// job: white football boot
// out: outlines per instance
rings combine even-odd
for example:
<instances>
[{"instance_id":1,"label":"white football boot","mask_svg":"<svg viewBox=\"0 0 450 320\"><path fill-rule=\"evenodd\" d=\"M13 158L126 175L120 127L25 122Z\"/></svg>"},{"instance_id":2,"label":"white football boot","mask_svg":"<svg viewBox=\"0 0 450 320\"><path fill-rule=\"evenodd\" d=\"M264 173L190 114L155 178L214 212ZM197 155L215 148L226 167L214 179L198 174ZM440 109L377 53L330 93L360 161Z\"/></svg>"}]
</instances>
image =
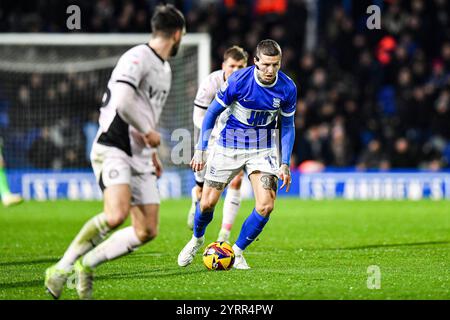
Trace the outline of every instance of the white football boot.
<instances>
[{"instance_id":1,"label":"white football boot","mask_svg":"<svg viewBox=\"0 0 450 320\"><path fill-rule=\"evenodd\" d=\"M83 300L88 300L92 299L93 286L94 274L92 269L85 266L81 263L81 259L78 259L74 266L74 270L76 275L76 288L79 298Z\"/></svg>"},{"instance_id":2,"label":"white football boot","mask_svg":"<svg viewBox=\"0 0 450 320\"><path fill-rule=\"evenodd\" d=\"M62 270L56 269L56 265L54 265L46 269L45 276L45 286L47 290L52 296L54 299L58 299L61 295L65 284L66 284L68 276L70 275L70 272L66 272Z\"/></svg>"},{"instance_id":3,"label":"white football boot","mask_svg":"<svg viewBox=\"0 0 450 320\"><path fill-rule=\"evenodd\" d=\"M17 205L23 202L23 198L19 195L10 193L11 194L6 194L2 196L2 202L5 207L14 206L12 205Z\"/></svg>"},{"instance_id":4,"label":"white football boot","mask_svg":"<svg viewBox=\"0 0 450 320\"><path fill-rule=\"evenodd\" d=\"M204 235L200 238L196 238L193 236L192 238L181 251L178 256L178 265L182 267L184 267L192 263L193 259L194 259L195 255L202 246L203 245L205 240Z\"/></svg>"},{"instance_id":5,"label":"white football boot","mask_svg":"<svg viewBox=\"0 0 450 320\"><path fill-rule=\"evenodd\" d=\"M235 254L235 262L234 260L233 268L237 269L244 270L250 269L250 267L247 263L243 255L243 251L238 247L237 247L235 243L232 248Z\"/></svg>"}]
</instances>

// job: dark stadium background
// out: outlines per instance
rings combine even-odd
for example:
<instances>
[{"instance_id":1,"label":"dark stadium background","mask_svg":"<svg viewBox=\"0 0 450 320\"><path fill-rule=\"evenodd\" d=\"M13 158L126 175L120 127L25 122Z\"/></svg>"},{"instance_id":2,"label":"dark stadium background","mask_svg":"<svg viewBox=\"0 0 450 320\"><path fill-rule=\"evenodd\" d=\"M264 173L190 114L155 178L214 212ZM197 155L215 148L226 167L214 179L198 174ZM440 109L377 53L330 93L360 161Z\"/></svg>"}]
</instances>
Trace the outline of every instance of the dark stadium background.
<instances>
[{"instance_id":1,"label":"dark stadium background","mask_svg":"<svg viewBox=\"0 0 450 320\"><path fill-rule=\"evenodd\" d=\"M220 67L221 55L229 45L239 44L251 53L260 39L273 38L283 47L283 70L295 80L299 90L296 120L296 141L292 164L296 167L306 160L315 160L329 167L356 167L364 169L415 168L437 170L450 167L450 38L449 3L443 0L383 1L320 0L315 2L314 11L308 5L309 1L296 0L286 1L193 0L189 1L166 1L174 4L185 13L188 33L209 32L212 40L212 71ZM117 1L111 0L80 1L2 1L0 7L0 32L42 32L46 33L67 32L65 10L69 4L78 4L81 9L82 32L123 33L150 32L149 18L153 9L160 1L144 0ZM62 156L63 167L90 167L85 155L84 141L82 136L77 145L68 150L54 150L51 140L46 142L48 150L42 153ZM369 30L366 26L367 6L377 4L382 9L381 30ZM1 132L13 131L15 115L24 111L13 107L6 111L0 109L2 119L10 118L2 123ZM27 79L30 92L45 90L45 80ZM27 166L38 168L51 167L52 161L40 156L37 162L29 159ZM75 99L73 109L87 108L81 99ZM317 28L307 31L309 19L313 19ZM34 118L32 123L46 124ZM19 164L13 162L8 165L13 168ZM33 152L24 152L32 157Z\"/></svg>"},{"instance_id":2,"label":"dark stadium background","mask_svg":"<svg viewBox=\"0 0 450 320\"><path fill-rule=\"evenodd\" d=\"M232 45L240 45L250 52L250 65L255 46L261 39L274 38L283 48L283 69L297 84L296 140L292 164L292 183L290 192L279 191L271 219L264 231L245 253L252 270L247 271L211 272L204 268L200 254L189 268L180 268L176 262L179 251L191 235L186 223L194 180L189 166L171 164L168 149L163 143L159 150L166 169L158 182L161 198L160 233L154 241L125 258L107 263L96 271L94 299L110 300L150 300L144 306L147 314L162 300L176 300L160 311L176 314L176 306L202 305L207 299L226 304L253 304L257 300L272 300L278 313L289 306L273 300L443 300L450 301L450 53L450 0L187 0L166 2L175 4L186 15L188 35L208 33L211 40L211 72L221 67L223 50ZM104 90L116 58L135 43L117 44L119 39L137 33L148 39L150 18L159 0L0 0L0 133L11 191L20 193L26 201L16 207L0 208L0 299L52 299L44 289L44 271L58 260L85 222L102 209L102 195L89 163L90 144L97 130L98 112ZM201 64L198 43L181 49L179 55L171 60L175 80L160 122L164 142L170 141L170 133L182 123L192 128L192 108ZM234 242L244 221L255 205L249 180L244 178L241 191L242 202L230 240ZM222 219L223 201L219 202L206 235L206 244L216 240ZM68 31L66 7L74 4L81 8L81 30ZM53 36L64 40L81 36L81 45L57 45L55 63L47 40ZM381 10L381 29L367 29L369 5L377 5ZM3 41L16 33L45 45L25 45L23 50ZM66 72L66 63L80 57L88 71ZM37 53L30 69L16 71L29 50ZM332 308L313 307L314 315L329 309L335 317L341 303L334 303ZM61 298L65 300L79 298L71 283ZM102 33L113 34L115 45L107 38L107 49L93 42L106 37ZM306 305L290 303L291 315L304 313ZM96 63L106 57L114 62L96 69ZM379 304L364 304L367 310L379 310ZM129 310L114 302L113 312ZM401 302L402 312L415 310Z\"/></svg>"}]
</instances>

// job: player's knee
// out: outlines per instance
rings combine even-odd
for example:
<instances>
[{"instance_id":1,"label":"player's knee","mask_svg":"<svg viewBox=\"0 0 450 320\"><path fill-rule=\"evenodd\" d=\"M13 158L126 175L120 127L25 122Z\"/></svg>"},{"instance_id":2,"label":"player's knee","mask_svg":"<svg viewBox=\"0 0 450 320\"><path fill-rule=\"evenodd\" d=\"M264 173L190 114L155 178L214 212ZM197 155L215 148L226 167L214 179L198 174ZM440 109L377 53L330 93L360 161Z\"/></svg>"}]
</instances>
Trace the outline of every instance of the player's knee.
<instances>
[{"instance_id":1,"label":"player's knee","mask_svg":"<svg viewBox=\"0 0 450 320\"><path fill-rule=\"evenodd\" d=\"M128 215L130 209L128 205L124 205L120 206L121 205L118 206L108 210L107 215L107 220L109 227L113 229L121 225L126 219Z\"/></svg>"},{"instance_id":2,"label":"player's knee","mask_svg":"<svg viewBox=\"0 0 450 320\"><path fill-rule=\"evenodd\" d=\"M197 199L200 199L202 195L203 189L203 187L198 185L197 184L195 191L195 192Z\"/></svg>"},{"instance_id":3,"label":"player's knee","mask_svg":"<svg viewBox=\"0 0 450 320\"><path fill-rule=\"evenodd\" d=\"M261 204L257 204L255 208L258 213L265 217L267 217L270 215L274 208L274 204L272 203L265 203Z\"/></svg>"},{"instance_id":4,"label":"player's knee","mask_svg":"<svg viewBox=\"0 0 450 320\"><path fill-rule=\"evenodd\" d=\"M112 229L113 229L119 226L126 220L126 216L114 214L115 215L108 215L107 220L108 226Z\"/></svg>"},{"instance_id":5,"label":"player's knee","mask_svg":"<svg viewBox=\"0 0 450 320\"><path fill-rule=\"evenodd\" d=\"M216 200L210 197L202 197L200 204L200 210L203 212L207 211L211 211L214 209L217 202Z\"/></svg>"},{"instance_id":6,"label":"player's knee","mask_svg":"<svg viewBox=\"0 0 450 320\"><path fill-rule=\"evenodd\" d=\"M152 227L147 226L143 227L140 227L135 229L138 239L143 243L150 241L156 238L158 234L158 229Z\"/></svg>"}]
</instances>

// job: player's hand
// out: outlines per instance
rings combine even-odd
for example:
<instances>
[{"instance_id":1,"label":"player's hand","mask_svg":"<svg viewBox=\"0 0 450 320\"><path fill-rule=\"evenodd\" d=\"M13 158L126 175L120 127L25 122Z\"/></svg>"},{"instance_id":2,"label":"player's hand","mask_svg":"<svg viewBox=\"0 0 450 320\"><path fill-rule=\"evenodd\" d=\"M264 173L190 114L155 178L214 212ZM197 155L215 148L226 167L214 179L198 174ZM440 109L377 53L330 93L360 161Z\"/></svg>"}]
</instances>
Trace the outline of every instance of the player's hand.
<instances>
[{"instance_id":1,"label":"player's hand","mask_svg":"<svg viewBox=\"0 0 450 320\"><path fill-rule=\"evenodd\" d=\"M161 141L161 137L159 133L155 131L151 130L153 131L149 131L146 135L145 133L144 139L145 143L151 147L155 148L159 146Z\"/></svg>"},{"instance_id":2,"label":"player's hand","mask_svg":"<svg viewBox=\"0 0 450 320\"><path fill-rule=\"evenodd\" d=\"M283 179L283 184L281 185L280 190L285 186L286 186L286 192L289 192L290 186L292 181L290 169L288 165L286 164L282 164L280 168L280 174L279 172L280 178L282 181Z\"/></svg>"},{"instance_id":3,"label":"player's hand","mask_svg":"<svg viewBox=\"0 0 450 320\"><path fill-rule=\"evenodd\" d=\"M163 166L161 160L160 160L158 155L157 152L154 152L152 156L152 160L153 164L155 167L155 173L157 178L160 178L162 174L163 170Z\"/></svg>"},{"instance_id":4,"label":"player's hand","mask_svg":"<svg viewBox=\"0 0 450 320\"><path fill-rule=\"evenodd\" d=\"M195 172L203 170L204 167L206 162L205 159L205 151L201 150L195 150L194 156L193 157L190 163L190 165L193 171Z\"/></svg>"}]
</instances>

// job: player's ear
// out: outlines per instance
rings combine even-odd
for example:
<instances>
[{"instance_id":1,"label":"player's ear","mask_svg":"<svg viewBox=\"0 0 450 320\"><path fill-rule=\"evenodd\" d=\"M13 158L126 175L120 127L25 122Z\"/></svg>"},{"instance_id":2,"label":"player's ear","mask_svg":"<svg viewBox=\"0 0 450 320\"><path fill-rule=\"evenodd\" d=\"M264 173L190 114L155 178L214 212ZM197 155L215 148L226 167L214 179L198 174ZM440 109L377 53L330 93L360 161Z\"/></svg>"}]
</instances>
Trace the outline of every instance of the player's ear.
<instances>
[{"instance_id":1,"label":"player's ear","mask_svg":"<svg viewBox=\"0 0 450 320\"><path fill-rule=\"evenodd\" d=\"M257 70L260 70L258 64L256 64L260 61L259 60L255 55L254 60L254 64Z\"/></svg>"},{"instance_id":2,"label":"player's ear","mask_svg":"<svg viewBox=\"0 0 450 320\"><path fill-rule=\"evenodd\" d=\"M175 42L179 42L182 36L183 32L183 30L179 29L175 31L173 35L173 37L175 41Z\"/></svg>"}]
</instances>

